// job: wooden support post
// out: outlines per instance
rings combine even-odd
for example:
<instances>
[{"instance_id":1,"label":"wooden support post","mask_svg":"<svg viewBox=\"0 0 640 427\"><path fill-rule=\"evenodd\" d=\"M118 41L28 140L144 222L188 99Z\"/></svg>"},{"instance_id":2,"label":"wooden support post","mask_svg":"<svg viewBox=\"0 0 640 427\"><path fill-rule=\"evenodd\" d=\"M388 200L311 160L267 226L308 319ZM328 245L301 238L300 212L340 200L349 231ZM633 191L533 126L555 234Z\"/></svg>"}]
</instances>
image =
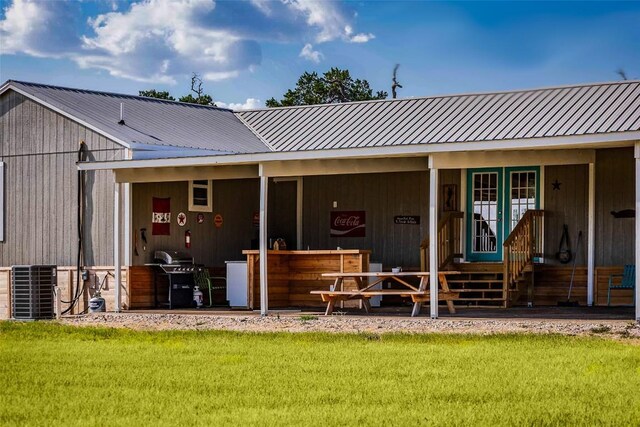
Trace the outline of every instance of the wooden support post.
<instances>
[{"instance_id":1,"label":"wooden support post","mask_svg":"<svg viewBox=\"0 0 640 427\"><path fill-rule=\"evenodd\" d=\"M259 219L260 225L259 246L260 254L259 258L260 268L260 308L262 317L268 315L268 301L267 258L268 243L267 238L267 212L268 190L268 177L261 174L260 179L260 213Z\"/></svg>"},{"instance_id":2,"label":"wooden support post","mask_svg":"<svg viewBox=\"0 0 640 427\"><path fill-rule=\"evenodd\" d=\"M438 318L438 305L439 301L438 294L438 243L437 235L438 213L438 169L430 167L429 204L429 236L431 244L429 246L430 298L430 316L433 320ZM432 163L431 157L429 162Z\"/></svg>"},{"instance_id":3,"label":"wooden support post","mask_svg":"<svg viewBox=\"0 0 640 427\"><path fill-rule=\"evenodd\" d=\"M587 302L587 306L592 306L594 302L595 276L595 163L589 163L589 177L588 200L588 225L587 248Z\"/></svg>"},{"instance_id":4,"label":"wooden support post","mask_svg":"<svg viewBox=\"0 0 640 427\"><path fill-rule=\"evenodd\" d=\"M635 208L636 212L635 223L635 260L636 270L640 264L640 142L636 142L635 147ZM637 322L640 323L640 274L636 271L635 281L636 279L635 288L635 317Z\"/></svg>"},{"instance_id":5,"label":"wooden support post","mask_svg":"<svg viewBox=\"0 0 640 427\"><path fill-rule=\"evenodd\" d=\"M121 207L122 183L115 183L114 188L114 235L113 246L114 254L115 296L115 311L120 313L121 309L121 232Z\"/></svg>"}]
</instances>

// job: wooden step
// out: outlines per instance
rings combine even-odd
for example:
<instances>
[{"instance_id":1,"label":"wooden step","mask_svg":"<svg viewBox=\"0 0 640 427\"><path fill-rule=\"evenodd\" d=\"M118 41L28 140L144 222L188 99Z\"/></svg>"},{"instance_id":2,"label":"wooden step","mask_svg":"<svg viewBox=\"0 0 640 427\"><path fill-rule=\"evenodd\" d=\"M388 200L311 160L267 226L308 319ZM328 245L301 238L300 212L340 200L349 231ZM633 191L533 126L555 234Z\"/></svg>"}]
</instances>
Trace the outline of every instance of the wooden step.
<instances>
[{"instance_id":1,"label":"wooden step","mask_svg":"<svg viewBox=\"0 0 640 427\"><path fill-rule=\"evenodd\" d=\"M447 279L448 284L457 283L491 283L502 284L502 280L494 279Z\"/></svg>"}]
</instances>

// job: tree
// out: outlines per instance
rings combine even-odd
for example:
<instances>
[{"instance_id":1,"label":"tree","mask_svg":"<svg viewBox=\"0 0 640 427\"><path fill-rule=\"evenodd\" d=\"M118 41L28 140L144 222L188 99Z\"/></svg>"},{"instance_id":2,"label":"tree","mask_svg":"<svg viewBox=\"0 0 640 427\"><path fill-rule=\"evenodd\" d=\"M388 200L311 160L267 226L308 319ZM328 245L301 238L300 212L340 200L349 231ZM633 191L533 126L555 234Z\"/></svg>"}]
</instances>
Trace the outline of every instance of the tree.
<instances>
[{"instance_id":1,"label":"tree","mask_svg":"<svg viewBox=\"0 0 640 427\"><path fill-rule=\"evenodd\" d=\"M196 95L195 98L192 94L188 94L179 98L179 102L190 103L194 104L216 106L211 96L212 95L204 94L203 83L198 74L194 72L192 75L191 84L191 90ZM139 91L139 96L149 97L174 101L176 99L167 91L158 91L154 89L144 90Z\"/></svg>"},{"instance_id":2,"label":"tree","mask_svg":"<svg viewBox=\"0 0 640 427\"><path fill-rule=\"evenodd\" d=\"M168 91L158 91L154 89L150 89L152 90L146 90L139 91L139 96L141 96L155 98L168 100L175 101L174 97L170 95Z\"/></svg>"},{"instance_id":3,"label":"tree","mask_svg":"<svg viewBox=\"0 0 640 427\"><path fill-rule=\"evenodd\" d=\"M283 99L279 101L273 98L266 101L266 107L272 107L319 104L339 103L354 101L359 101L381 99L385 99L388 94L384 91L378 91L374 94L367 81L358 79L354 80L350 75L349 70L342 70L335 67L327 71L321 77L315 72L310 73L306 72L301 75L294 89L290 89L283 95Z\"/></svg>"},{"instance_id":4,"label":"tree","mask_svg":"<svg viewBox=\"0 0 640 427\"><path fill-rule=\"evenodd\" d=\"M191 84L191 91L196 95L195 97L191 94L186 95L178 99L181 102L190 103L203 105L207 105L216 106L211 96L203 93L203 84L202 80L198 74L194 72L192 75Z\"/></svg>"}]
</instances>

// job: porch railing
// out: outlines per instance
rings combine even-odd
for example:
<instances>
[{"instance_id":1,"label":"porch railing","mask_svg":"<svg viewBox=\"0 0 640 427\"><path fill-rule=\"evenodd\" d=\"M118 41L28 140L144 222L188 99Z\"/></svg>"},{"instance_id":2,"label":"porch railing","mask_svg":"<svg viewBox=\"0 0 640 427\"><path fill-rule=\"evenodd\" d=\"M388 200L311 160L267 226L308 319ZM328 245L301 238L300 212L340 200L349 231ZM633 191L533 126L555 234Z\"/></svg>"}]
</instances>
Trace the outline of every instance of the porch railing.
<instances>
[{"instance_id":1,"label":"porch railing","mask_svg":"<svg viewBox=\"0 0 640 427\"><path fill-rule=\"evenodd\" d=\"M443 269L456 258L460 258L463 256L462 251L462 240L464 212L452 211L454 212L446 212L438 223L437 241L438 249L438 268ZM420 247L421 271L428 271L429 267L429 254L430 238L428 237L423 240Z\"/></svg>"},{"instance_id":2,"label":"porch railing","mask_svg":"<svg viewBox=\"0 0 640 427\"><path fill-rule=\"evenodd\" d=\"M514 228L503 244L504 252L504 287L503 289L505 301L508 301L508 291L516 286L518 281L527 268L533 265L535 258L542 257L543 251L542 242L543 244L543 222L544 210L527 210L518 223Z\"/></svg>"}]
</instances>

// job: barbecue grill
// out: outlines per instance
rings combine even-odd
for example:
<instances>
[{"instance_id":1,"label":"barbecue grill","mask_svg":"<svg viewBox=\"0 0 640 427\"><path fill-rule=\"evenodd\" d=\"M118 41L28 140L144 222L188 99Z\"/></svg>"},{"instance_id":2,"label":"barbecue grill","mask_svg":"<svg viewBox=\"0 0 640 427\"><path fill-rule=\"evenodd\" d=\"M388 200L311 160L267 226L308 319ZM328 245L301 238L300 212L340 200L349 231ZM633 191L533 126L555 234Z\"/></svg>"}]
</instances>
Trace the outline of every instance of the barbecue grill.
<instances>
[{"instance_id":1,"label":"barbecue grill","mask_svg":"<svg viewBox=\"0 0 640 427\"><path fill-rule=\"evenodd\" d=\"M168 305L170 309L181 307L191 307L193 299L194 273L197 267L194 263L193 258L187 254L176 251L156 251L154 255L156 271L157 274L163 274L168 277L169 285ZM157 290L157 283L154 277L155 300L156 306L158 305Z\"/></svg>"}]
</instances>

